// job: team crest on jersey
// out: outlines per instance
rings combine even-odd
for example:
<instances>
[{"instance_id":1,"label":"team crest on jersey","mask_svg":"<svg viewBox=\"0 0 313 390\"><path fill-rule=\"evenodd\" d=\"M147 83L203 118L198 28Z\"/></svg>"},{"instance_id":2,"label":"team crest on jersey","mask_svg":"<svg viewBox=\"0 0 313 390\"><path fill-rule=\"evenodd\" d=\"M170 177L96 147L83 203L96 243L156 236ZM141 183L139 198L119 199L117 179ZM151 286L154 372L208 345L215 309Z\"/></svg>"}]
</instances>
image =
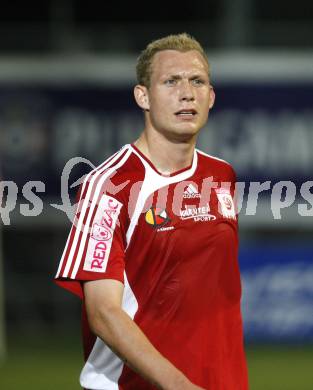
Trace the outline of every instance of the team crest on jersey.
<instances>
[{"instance_id":1,"label":"team crest on jersey","mask_svg":"<svg viewBox=\"0 0 313 390\"><path fill-rule=\"evenodd\" d=\"M233 199L231 195L229 190L224 188L220 188L215 190L219 201L220 207L220 211L221 213L225 218L236 219L236 215L235 210Z\"/></svg>"},{"instance_id":2,"label":"team crest on jersey","mask_svg":"<svg viewBox=\"0 0 313 390\"><path fill-rule=\"evenodd\" d=\"M113 240L113 235L122 205L119 201L112 197L107 195L103 195L100 201L94 218L86 255L83 269L86 271L97 272L105 272Z\"/></svg>"},{"instance_id":3,"label":"team crest on jersey","mask_svg":"<svg viewBox=\"0 0 313 390\"><path fill-rule=\"evenodd\" d=\"M155 228L160 228L162 227L169 222L170 222L170 219L166 210L166 209L157 208L155 207L151 207L145 214L145 221L150 225Z\"/></svg>"}]
</instances>

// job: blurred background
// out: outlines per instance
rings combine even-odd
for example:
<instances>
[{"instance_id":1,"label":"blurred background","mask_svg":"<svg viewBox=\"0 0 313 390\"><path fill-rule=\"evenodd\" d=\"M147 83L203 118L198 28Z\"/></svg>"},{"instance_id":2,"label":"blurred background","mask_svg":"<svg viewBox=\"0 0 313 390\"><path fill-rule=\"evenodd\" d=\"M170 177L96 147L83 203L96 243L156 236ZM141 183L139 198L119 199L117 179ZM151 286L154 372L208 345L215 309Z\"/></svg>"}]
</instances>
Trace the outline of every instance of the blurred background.
<instances>
[{"instance_id":1,"label":"blurred background","mask_svg":"<svg viewBox=\"0 0 313 390\"><path fill-rule=\"evenodd\" d=\"M175 3L160 1L143 5L120 2L109 3L51 0L37 4L13 1L2 3L0 15L0 337L0 387L7 390L24 388L70 390L79 389L78 377L82 362L80 338L80 301L54 285L52 281L70 229L69 210L80 177L91 169L90 163L97 165L123 145L134 140L142 130L142 116L133 99L132 88L135 82L135 66L137 54L152 40L171 33L188 32L200 41L208 53L212 68L212 81L217 95L216 104L199 139L198 148L233 163L240 183L240 262L243 286L243 311L251 390L313 390L313 186L313 7L311 1L212 0ZM259 197L247 195L259 186ZM86 158L67 165L73 157ZM61 176L66 165L68 175ZM64 196L70 186L70 197Z\"/></svg>"}]
</instances>

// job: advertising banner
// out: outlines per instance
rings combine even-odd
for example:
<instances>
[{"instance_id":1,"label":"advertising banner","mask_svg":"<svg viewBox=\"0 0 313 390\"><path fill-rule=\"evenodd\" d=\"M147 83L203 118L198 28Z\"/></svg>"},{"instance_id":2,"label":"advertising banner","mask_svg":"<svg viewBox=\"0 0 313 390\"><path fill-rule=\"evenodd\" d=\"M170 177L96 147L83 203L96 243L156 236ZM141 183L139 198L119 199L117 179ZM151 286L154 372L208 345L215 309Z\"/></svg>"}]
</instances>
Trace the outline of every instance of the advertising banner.
<instances>
[{"instance_id":1,"label":"advertising banner","mask_svg":"<svg viewBox=\"0 0 313 390\"><path fill-rule=\"evenodd\" d=\"M124 144L134 141L143 128L143 116L141 110L136 106L131 88L127 87L112 88L106 87L62 85L15 86L10 84L0 88L0 153L4 179L16 182L19 188L29 180L39 180L45 183L45 190L43 196L58 196L61 175L66 163L73 157L83 157L95 165L99 164ZM266 181L293 180L298 186L304 181L312 179L313 153L313 82L299 85L275 84L233 84L216 86L216 104L210 114L208 123L201 133L198 143L200 149L230 162L234 167L240 180L247 181L251 180ZM92 167L80 164L74 168L76 177Z\"/></svg>"},{"instance_id":2,"label":"advertising banner","mask_svg":"<svg viewBox=\"0 0 313 390\"><path fill-rule=\"evenodd\" d=\"M313 243L298 242L298 244L278 243L267 243L255 245L244 245L240 252L240 262L243 287L243 300L242 305L246 340L257 341L294 341L298 342L313 341L313 317L312 313L313 291Z\"/></svg>"}]
</instances>

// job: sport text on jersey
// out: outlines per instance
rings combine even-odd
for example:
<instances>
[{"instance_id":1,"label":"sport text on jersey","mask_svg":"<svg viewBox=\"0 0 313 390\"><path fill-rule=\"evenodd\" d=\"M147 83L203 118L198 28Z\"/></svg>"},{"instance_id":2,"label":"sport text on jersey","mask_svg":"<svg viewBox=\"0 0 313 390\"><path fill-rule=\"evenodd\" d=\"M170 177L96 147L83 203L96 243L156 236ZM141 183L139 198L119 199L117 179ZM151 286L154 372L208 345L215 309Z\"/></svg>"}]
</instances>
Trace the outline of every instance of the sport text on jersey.
<instances>
[{"instance_id":1,"label":"sport text on jersey","mask_svg":"<svg viewBox=\"0 0 313 390\"><path fill-rule=\"evenodd\" d=\"M209 213L210 209L209 203L205 206L199 207L191 207L185 206L185 209L184 209L180 211L180 216L182 220L190 219L194 219L194 221L208 221L215 220L216 216L212 214Z\"/></svg>"}]
</instances>

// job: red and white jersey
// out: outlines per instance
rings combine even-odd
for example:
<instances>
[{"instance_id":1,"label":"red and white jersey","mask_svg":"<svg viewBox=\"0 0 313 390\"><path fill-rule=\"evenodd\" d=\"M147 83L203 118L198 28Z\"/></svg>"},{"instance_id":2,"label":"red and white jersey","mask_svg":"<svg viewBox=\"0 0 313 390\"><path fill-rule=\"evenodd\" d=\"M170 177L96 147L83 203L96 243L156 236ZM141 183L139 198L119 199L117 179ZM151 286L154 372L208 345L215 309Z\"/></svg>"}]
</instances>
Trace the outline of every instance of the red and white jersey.
<instances>
[{"instance_id":1,"label":"red and white jersey","mask_svg":"<svg viewBox=\"0 0 313 390\"><path fill-rule=\"evenodd\" d=\"M191 166L168 176L161 175L149 160L133 145L126 145L117 153L89 174L82 185L76 214L56 277L56 282L83 298L82 281L109 278L124 282L123 308L138 325L156 348L193 382L206 389L223 390L244 390L248 389L240 306L241 288L238 261L237 217L233 199L234 193L235 174L230 165L224 161L210 156L196 149ZM81 374L81 385L86 389L125 390L146 390L155 388L130 369L98 338L91 333L84 314L84 343L86 362Z\"/></svg>"}]
</instances>

